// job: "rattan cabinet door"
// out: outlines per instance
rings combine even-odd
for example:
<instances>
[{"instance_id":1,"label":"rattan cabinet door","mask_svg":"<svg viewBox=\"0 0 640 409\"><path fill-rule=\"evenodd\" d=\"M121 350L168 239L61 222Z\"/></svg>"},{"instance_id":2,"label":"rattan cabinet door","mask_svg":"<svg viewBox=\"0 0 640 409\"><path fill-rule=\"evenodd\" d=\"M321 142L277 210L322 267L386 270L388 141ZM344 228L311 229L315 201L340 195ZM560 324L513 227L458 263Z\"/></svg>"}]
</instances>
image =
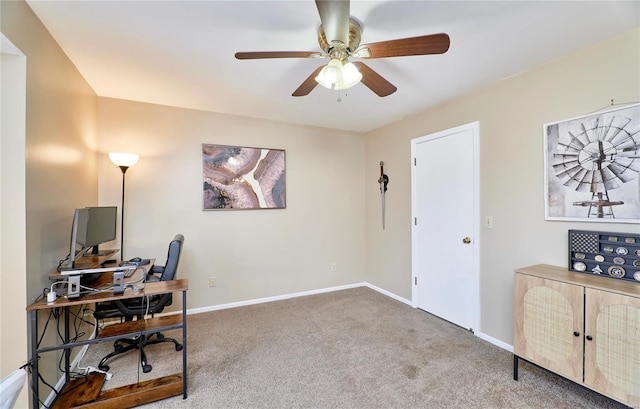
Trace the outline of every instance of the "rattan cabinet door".
<instances>
[{"instance_id":1,"label":"rattan cabinet door","mask_svg":"<svg viewBox=\"0 0 640 409\"><path fill-rule=\"evenodd\" d=\"M514 352L519 356L577 382L583 382L583 351L584 287L522 274L515 274L515 307Z\"/></svg>"},{"instance_id":2,"label":"rattan cabinet door","mask_svg":"<svg viewBox=\"0 0 640 409\"><path fill-rule=\"evenodd\" d=\"M614 398L620 400L633 407L640 407L640 298L631 297L603 291L587 288L586 293L585 350L585 384L590 387Z\"/></svg>"}]
</instances>

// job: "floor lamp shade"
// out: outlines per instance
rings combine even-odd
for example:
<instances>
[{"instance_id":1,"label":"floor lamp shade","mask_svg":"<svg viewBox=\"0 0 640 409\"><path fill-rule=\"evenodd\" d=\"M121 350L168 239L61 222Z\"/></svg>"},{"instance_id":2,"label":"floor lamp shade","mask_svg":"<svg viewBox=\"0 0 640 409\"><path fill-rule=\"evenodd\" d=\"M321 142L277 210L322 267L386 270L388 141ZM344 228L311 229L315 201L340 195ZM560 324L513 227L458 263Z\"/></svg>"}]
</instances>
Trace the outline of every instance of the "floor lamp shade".
<instances>
[{"instance_id":1,"label":"floor lamp shade","mask_svg":"<svg viewBox=\"0 0 640 409\"><path fill-rule=\"evenodd\" d=\"M116 166L121 167L123 166L128 168L136 164L139 158L139 156L135 154L127 153L109 153L109 158Z\"/></svg>"},{"instance_id":2,"label":"floor lamp shade","mask_svg":"<svg viewBox=\"0 0 640 409\"><path fill-rule=\"evenodd\" d=\"M120 233L121 231L120 248L121 260L124 260L124 216L125 194L125 174L128 168L136 164L139 158L139 156L135 154L125 153L108 153L109 157L112 162L121 169L122 173L122 191L121 214L121 224Z\"/></svg>"}]
</instances>

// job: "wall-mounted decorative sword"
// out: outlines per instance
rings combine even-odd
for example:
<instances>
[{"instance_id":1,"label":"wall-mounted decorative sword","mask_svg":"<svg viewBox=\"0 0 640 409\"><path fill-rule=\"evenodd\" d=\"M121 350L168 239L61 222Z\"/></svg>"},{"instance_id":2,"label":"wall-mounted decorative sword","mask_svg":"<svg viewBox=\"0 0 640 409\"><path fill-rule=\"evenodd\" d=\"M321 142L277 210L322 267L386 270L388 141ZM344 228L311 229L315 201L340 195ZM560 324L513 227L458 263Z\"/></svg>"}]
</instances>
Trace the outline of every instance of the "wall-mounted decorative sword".
<instances>
[{"instance_id":1,"label":"wall-mounted decorative sword","mask_svg":"<svg viewBox=\"0 0 640 409\"><path fill-rule=\"evenodd\" d=\"M382 212L382 227L384 231L385 225L385 192L387 191L387 187L389 180L388 176L384 172L384 162L380 160L380 176L378 180L380 187L381 196Z\"/></svg>"}]
</instances>

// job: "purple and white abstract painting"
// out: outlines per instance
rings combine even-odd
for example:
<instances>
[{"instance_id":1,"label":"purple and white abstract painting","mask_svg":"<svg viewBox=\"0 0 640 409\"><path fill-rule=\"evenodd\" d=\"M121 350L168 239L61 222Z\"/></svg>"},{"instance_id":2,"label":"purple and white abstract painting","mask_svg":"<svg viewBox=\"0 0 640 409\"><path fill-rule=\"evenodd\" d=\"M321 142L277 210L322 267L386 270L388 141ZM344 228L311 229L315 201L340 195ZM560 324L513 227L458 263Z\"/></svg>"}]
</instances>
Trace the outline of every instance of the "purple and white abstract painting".
<instances>
[{"instance_id":1,"label":"purple and white abstract painting","mask_svg":"<svg viewBox=\"0 0 640 409\"><path fill-rule=\"evenodd\" d=\"M278 149L268 149L208 144L202 144L203 170L203 210L238 209L281 209L286 208L286 196L285 151Z\"/></svg>"}]
</instances>

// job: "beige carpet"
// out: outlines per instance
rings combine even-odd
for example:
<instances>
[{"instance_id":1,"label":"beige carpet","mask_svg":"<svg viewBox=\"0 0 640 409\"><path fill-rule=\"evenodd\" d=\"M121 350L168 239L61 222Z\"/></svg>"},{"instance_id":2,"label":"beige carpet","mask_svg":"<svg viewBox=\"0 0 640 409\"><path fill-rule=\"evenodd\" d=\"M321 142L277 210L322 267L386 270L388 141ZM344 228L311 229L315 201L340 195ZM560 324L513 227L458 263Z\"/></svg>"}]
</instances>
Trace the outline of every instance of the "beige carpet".
<instances>
[{"instance_id":1,"label":"beige carpet","mask_svg":"<svg viewBox=\"0 0 640 409\"><path fill-rule=\"evenodd\" d=\"M625 406L529 364L520 363L520 381L512 381L512 354L480 339L460 328L364 287L336 292L188 316L188 398L176 397L150 404L146 408L619 408ZM154 370L144 375L133 362L137 356L135 351L109 362L114 376L107 384L107 388L181 371L181 355L169 344L150 346L146 351ZM91 345L81 365L96 365L101 356L109 352L110 343Z\"/></svg>"}]
</instances>

